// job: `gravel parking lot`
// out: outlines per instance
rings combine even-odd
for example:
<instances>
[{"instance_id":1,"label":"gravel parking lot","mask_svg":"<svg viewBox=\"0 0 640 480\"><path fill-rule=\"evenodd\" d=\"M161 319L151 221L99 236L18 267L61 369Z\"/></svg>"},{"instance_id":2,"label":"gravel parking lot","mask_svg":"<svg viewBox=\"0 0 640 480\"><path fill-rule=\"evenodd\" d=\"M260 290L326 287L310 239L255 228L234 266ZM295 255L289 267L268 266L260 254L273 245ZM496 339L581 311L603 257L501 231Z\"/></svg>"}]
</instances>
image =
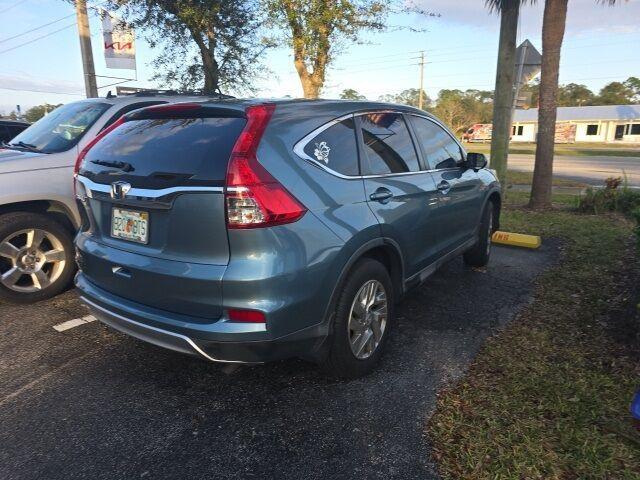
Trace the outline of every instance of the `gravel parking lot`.
<instances>
[{"instance_id":1,"label":"gravel parking lot","mask_svg":"<svg viewBox=\"0 0 640 480\"><path fill-rule=\"evenodd\" d=\"M94 321L59 332L52 327L87 314L72 291L50 301L30 306L0 305L0 479L63 479L206 478L210 479L281 478L285 479L358 478L436 478L422 430L435 405L437 390L463 373L486 337L512 318L530 298L535 277L557 259L558 247L548 241L538 252L496 247L487 272L467 269L460 259L454 260L406 297L398 309L399 321L378 370L368 377L350 382L328 379L312 365L296 360L246 367L212 364L151 346L112 331Z\"/></svg>"}]
</instances>

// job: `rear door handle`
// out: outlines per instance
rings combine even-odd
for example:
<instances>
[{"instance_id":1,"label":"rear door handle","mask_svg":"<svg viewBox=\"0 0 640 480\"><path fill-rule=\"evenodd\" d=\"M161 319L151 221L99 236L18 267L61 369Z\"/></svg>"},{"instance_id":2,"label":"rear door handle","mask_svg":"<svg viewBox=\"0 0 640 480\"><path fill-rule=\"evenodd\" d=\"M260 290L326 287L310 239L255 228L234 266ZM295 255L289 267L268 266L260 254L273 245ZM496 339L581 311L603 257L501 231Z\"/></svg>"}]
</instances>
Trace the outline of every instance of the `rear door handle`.
<instances>
[{"instance_id":1,"label":"rear door handle","mask_svg":"<svg viewBox=\"0 0 640 480\"><path fill-rule=\"evenodd\" d=\"M448 193L451 188L451 184L448 182L444 180L437 185L437 189L442 193L444 194Z\"/></svg>"},{"instance_id":2,"label":"rear door handle","mask_svg":"<svg viewBox=\"0 0 640 480\"><path fill-rule=\"evenodd\" d=\"M393 193L386 188L382 187L377 189L374 193L370 194L370 199L373 201L377 201L381 203L387 203L393 197Z\"/></svg>"}]
</instances>

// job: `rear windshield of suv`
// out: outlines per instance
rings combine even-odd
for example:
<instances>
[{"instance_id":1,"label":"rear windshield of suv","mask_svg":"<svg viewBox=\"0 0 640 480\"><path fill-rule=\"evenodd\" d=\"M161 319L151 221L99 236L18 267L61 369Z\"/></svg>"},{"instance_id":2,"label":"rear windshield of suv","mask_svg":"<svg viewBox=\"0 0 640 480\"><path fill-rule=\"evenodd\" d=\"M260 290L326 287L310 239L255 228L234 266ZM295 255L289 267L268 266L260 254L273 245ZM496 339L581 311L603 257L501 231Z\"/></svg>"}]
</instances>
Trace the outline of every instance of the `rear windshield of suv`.
<instances>
[{"instance_id":1,"label":"rear windshield of suv","mask_svg":"<svg viewBox=\"0 0 640 480\"><path fill-rule=\"evenodd\" d=\"M98 183L106 184L119 180L129 182L133 187L157 189L181 185L192 185L223 186L229 158L234 144L247 121L243 118L216 118L170 118L135 120L126 122L107 135L90 150L84 160L80 174Z\"/></svg>"}]
</instances>

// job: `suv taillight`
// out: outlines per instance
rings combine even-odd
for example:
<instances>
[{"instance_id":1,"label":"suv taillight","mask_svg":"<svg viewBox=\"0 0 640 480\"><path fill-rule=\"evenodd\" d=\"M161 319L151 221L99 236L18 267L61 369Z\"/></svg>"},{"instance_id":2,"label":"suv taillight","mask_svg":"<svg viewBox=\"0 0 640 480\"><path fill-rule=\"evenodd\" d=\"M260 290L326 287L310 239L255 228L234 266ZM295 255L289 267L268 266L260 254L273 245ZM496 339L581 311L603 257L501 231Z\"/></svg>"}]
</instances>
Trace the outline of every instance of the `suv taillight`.
<instances>
[{"instance_id":1,"label":"suv taillight","mask_svg":"<svg viewBox=\"0 0 640 480\"><path fill-rule=\"evenodd\" d=\"M237 140L232 151L227 172L225 193L228 228L255 228L272 226L295 222L305 214L306 208L281 185L258 161L256 155L258 145L275 108L275 104L263 104L248 107L246 111L247 123Z\"/></svg>"}]
</instances>

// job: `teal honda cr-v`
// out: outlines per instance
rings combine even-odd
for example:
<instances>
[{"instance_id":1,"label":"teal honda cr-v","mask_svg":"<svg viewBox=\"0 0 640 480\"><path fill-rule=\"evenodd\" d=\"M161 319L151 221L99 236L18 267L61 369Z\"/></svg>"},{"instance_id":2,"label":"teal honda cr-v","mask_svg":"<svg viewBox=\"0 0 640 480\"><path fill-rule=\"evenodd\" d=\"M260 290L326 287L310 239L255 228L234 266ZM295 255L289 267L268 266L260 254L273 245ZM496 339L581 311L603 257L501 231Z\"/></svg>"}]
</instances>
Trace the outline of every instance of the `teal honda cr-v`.
<instances>
[{"instance_id":1,"label":"teal honda cr-v","mask_svg":"<svg viewBox=\"0 0 640 480\"><path fill-rule=\"evenodd\" d=\"M409 288L428 277L444 262L462 253L468 265L484 266L489 258L492 232L497 228L501 202L500 187L481 154L467 154L451 133L434 116L410 107L366 102L289 100L285 101L229 100L150 107L125 115L81 153L76 166L76 190L84 222L76 240L79 271L76 280L82 298L98 319L114 328L151 343L215 361L255 363L295 356L318 361L340 376L354 377L368 372L379 359L394 323L394 305Z\"/></svg>"}]
</instances>

